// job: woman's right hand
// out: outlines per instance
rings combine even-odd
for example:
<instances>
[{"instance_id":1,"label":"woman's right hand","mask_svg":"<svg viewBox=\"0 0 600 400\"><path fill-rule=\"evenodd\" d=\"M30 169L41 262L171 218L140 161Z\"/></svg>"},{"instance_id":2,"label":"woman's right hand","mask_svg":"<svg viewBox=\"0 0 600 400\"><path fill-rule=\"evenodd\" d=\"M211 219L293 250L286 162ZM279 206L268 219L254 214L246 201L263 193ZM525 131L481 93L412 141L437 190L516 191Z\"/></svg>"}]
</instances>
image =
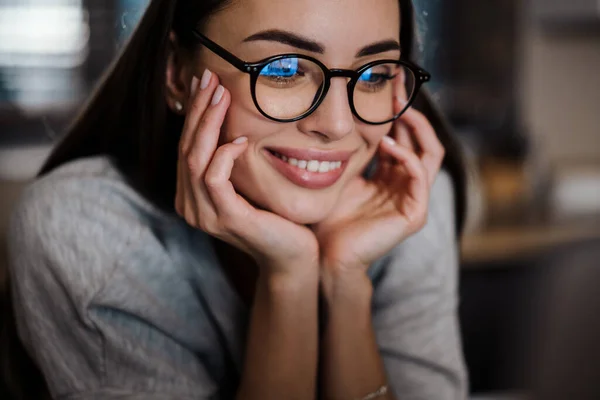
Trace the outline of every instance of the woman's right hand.
<instances>
[{"instance_id":1,"label":"woman's right hand","mask_svg":"<svg viewBox=\"0 0 600 400\"><path fill-rule=\"evenodd\" d=\"M229 92L219 84L217 76L213 72L203 86L194 76L192 86L192 95L180 141L175 206L177 212L188 224L232 245L252 256L258 263L262 273L298 273L298 267L301 263L318 274L318 243L312 231L275 214L255 208L236 192L230 180L234 161L247 149L248 143L246 137L239 137L230 143L218 145L221 128L231 100Z\"/></svg>"}]
</instances>

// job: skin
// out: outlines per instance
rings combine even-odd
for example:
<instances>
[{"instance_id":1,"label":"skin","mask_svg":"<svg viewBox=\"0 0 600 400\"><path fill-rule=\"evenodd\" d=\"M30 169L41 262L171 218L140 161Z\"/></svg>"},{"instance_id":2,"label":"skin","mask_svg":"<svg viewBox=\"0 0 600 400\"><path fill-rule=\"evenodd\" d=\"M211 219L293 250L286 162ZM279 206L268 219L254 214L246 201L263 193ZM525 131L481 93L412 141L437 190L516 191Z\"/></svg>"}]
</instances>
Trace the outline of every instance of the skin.
<instances>
[{"instance_id":1,"label":"skin","mask_svg":"<svg viewBox=\"0 0 600 400\"><path fill-rule=\"evenodd\" d=\"M381 138L390 131L390 126L372 126L355 121L349 109L345 79L334 79L329 94L314 114L295 123L281 124L268 120L258 113L251 99L249 77L207 49L196 53L193 62L193 73L200 77L206 67L219 76L220 81L231 93L232 101L222 130L221 143L232 142L236 137L245 136L249 139L248 149L236 160L231 179L236 189L255 204L299 224L310 224L322 221L336 205L343 189L352 176L359 174L375 153ZM252 0L239 2L211 19L204 32L208 37L240 58L251 62L286 52L298 52L317 57L330 68L356 68L370 61L382 58L397 58L400 51L392 51L369 57L355 58L356 51L366 45L386 39L399 40L399 14L397 1L391 0L378 0L376 7L363 0L352 0L342 6L339 1L286 1ZM262 152L263 147L282 144L289 147L346 150L356 152L344 177L331 188L317 191L302 188L290 182L269 166ZM257 32L270 29L284 29L317 41L325 47L324 55L309 52L276 42L258 41L243 43L243 39Z\"/></svg>"},{"instance_id":2,"label":"skin","mask_svg":"<svg viewBox=\"0 0 600 400\"><path fill-rule=\"evenodd\" d=\"M345 79L335 78L326 99L312 115L293 123L277 123L262 117L251 101L249 77L206 49L190 55L177 51L176 37L172 36L173 50L167 69L167 102L175 112L175 102L183 103L186 120L180 145L176 210L190 225L202 230L255 259L259 272L254 294L244 373L238 398L311 398L315 392L318 356L322 361L323 398L361 398L387 382L371 323L370 304L373 289L366 273L369 265L423 227L426 220L429 192L445 153L427 119L411 108L397 122L374 127L357 121L349 109ZM213 17L205 28L204 34L243 60L253 61L284 52L303 52L319 59L330 68L355 69L372 60L399 57L398 50L356 59L358 49L375 42L392 39L399 41L399 8L396 0L345 0L306 0L299 1L241 0ZM330 188L315 190L299 187L282 176L264 159L264 146L348 150L355 152L342 178ZM265 29L283 29L321 43L326 50L321 55L270 41L242 42L246 37ZM329 317L320 351L317 325L319 292L325 300ZM361 178L361 172L377 152L382 161L372 181ZM212 72L207 87L202 88L199 79L207 68ZM216 92L218 104L211 104Z\"/></svg>"}]
</instances>

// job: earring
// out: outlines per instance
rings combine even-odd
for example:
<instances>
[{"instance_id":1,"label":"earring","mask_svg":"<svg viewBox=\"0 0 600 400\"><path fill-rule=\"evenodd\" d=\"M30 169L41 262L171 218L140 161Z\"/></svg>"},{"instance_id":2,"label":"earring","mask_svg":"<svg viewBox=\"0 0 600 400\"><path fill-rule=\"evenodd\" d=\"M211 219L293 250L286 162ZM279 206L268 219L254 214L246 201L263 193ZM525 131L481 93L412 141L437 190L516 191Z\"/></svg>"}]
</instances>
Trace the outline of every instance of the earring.
<instances>
[{"instance_id":1,"label":"earring","mask_svg":"<svg viewBox=\"0 0 600 400\"><path fill-rule=\"evenodd\" d=\"M179 112L183 111L184 106L183 105L181 102L177 101L176 101L174 105L177 112Z\"/></svg>"}]
</instances>

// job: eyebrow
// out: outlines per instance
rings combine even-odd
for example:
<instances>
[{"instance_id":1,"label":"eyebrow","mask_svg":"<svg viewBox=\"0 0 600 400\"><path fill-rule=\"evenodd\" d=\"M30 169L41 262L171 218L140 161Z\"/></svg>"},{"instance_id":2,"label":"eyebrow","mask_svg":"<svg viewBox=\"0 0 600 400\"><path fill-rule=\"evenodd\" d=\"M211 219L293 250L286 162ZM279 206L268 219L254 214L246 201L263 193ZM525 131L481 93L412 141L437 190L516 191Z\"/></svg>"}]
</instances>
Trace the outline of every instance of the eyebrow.
<instances>
[{"instance_id":1,"label":"eyebrow","mask_svg":"<svg viewBox=\"0 0 600 400\"><path fill-rule=\"evenodd\" d=\"M395 40L390 39L368 45L362 48L356 55L357 58L362 57L373 55L390 51L400 51L401 49L400 44Z\"/></svg>"},{"instance_id":2,"label":"eyebrow","mask_svg":"<svg viewBox=\"0 0 600 400\"><path fill-rule=\"evenodd\" d=\"M258 41L262 40L269 41L274 41L295 47L307 51L322 54L324 53L324 46L312 40L293 33L280 30L266 30L254 34L243 40L243 42Z\"/></svg>"},{"instance_id":3,"label":"eyebrow","mask_svg":"<svg viewBox=\"0 0 600 400\"><path fill-rule=\"evenodd\" d=\"M315 53L322 54L325 52L325 47L321 44L315 41L293 33L281 30L274 29L259 32L252 35L243 40L243 42L260 41L272 41L277 42L295 47L299 49ZM368 45L359 50L356 55L357 58L373 55L390 51L400 51L400 45L397 40L390 39Z\"/></svg>"}]
</instances>

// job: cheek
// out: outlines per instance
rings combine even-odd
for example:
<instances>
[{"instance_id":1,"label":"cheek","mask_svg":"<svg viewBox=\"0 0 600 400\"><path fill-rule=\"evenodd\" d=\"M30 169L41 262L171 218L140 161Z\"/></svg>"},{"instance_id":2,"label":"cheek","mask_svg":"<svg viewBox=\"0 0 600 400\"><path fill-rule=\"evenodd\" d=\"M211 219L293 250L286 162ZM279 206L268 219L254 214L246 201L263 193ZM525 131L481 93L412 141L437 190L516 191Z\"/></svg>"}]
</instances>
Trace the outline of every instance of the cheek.
<instances>
[{"instance_id":1,"label":"cheek","mask_svg":"<svg viewBox=\"0 0 600 400\"><path fill-rule=\"evenodd\" d=\"M260 141L263 138L273 134L279 129L276 124L272 123L259 114L251 100L237 98L232 91L232 100L222 127L221 134L221 143L230 142L241 136L246 136L251 143Z\"/></svg>"},{"instance_id":2,"label":"cheek","mask_svg":"<svg viewBox=\"0 0 600 400\"><path fill-rule=\"evenodd\" d=\"M244 197L253 202L260 201L260 188L257 184L255 176L253 173L252 164L247 152L236 160L232 170L230 179L236 191Z\"/></svg>"},{"instance_id":3,"label":"cheek","mask_svg":"<svg viewBox=\"0 0 600 400\"><path fill-rule=\"evenodd\" d=\"M384 136L391 132L392 124L387 124L379 126L368 126L364 127L360 130L360 134L363 139L366 143L368 148L373 151L377 148L380 142Z\"/></svg>"},{"instance_id":4,"label":"cheek","mask_svg":"<svg viewBox=\"0 0 600 400\"><path fill-rule=\"evenodd\" d=\"M240 79L236 77L230 77L230 80L223 76L222 83L231 94L231 102L226 114L225 120L221 129L221 143L231 142L238 137L245 136L251 141L257 136L257 132L264 132L260 125L264 125L264 119L262 119L253 103L249 87L249 83L244 79Z\"/></svg>"}]
</instances>

